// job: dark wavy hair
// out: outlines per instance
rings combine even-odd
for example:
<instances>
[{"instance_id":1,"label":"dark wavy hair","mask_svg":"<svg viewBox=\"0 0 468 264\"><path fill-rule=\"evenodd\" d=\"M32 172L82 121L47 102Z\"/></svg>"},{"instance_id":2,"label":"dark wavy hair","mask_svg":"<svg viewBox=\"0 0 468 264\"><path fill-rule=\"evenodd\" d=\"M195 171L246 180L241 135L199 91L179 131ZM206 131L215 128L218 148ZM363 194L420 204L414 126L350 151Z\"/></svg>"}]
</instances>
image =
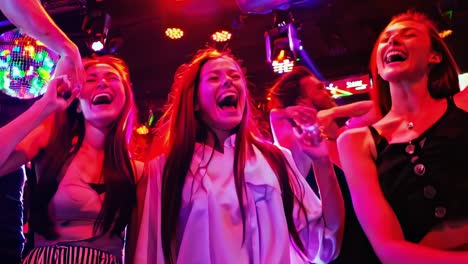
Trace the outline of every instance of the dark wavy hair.
<instances>
[{"instance_id":1,"label":"dark wavy hair","mask_svg":"<svg viewBox=\"0 0 468 264\"><path fill-rule=\"evenodd\" d=\"M205 49L198 52L190 63L180 67L174 79L165 113L163 115L158 124L158 134L163 142L158 145L167 158L162 177L161 216L161 229L162 247L166 262L171 263L175 262L172 254L177 246L176 235L178 229L177 225L182 203L182 191L190 166L194 152L196 142L205 142L208 133L213 133L210 129L198 116L195 110L201 70L207 61L219 58L228 58L237 63L235 59L228 53L222 52L212 49ZM246 210L243 205L245 198L243 194L245 183L244 169L249 156L254 155L253 148L257 147L264 156L275 173L281 187L284 210L289 232L292 238L299 248L304 251L304 247L293 221L293 214L294 200L298 201L301 210L305 213L305 208L302 203L304 190L296 175L296 179L301 189L296 196L289 181L288 172L288 164L282 152L275 146L261 139L250 113L252 106L247 103L244 111L242 120L236 130L235 155L233 166L236 190L244 226L244 240L245 232ZM217 145L223 142L216 142Z\"/></svg>"},{"instance_id":2,"label":"dark wavy hair","mask_svg":"<svg viewBox=\"0 0 468 264\"><path fill-rule=\"evenodd\" d=\"M424 25L427 29L431 42L432 49L442 55L442 61L431 68L428 79L428 88L430 95L434 98L445 98L453 95L460 91L458 76L459 70L457 65L450 51L438 32L436 25L425 14L412 10L407 11L407 12L394 16L388 26L404 21L412 21ZM378 107L379 115L384 116L389 112L391 107L391 99L389 83L381 78L378 73L377 64L377 49L383 33L382 32L373 48L370 64L370 69L373 82L372 97L375 103Z\"/></svg>"},{"instance_id":3,"label":"dark wavy hair","mask_svg":"<svg viewBox=\"0 0 468 264\"><path fill-rule=\"evenodd\" d=\"M135 110L128 67L122 59L107 55L105 56L82 59L85 70L96 64L107 64L116 69L121 77L125 92L125 104L120 115L112 124L109 133L106 137L104 159L101 174L104 178L105 190L105 196L102 207L94 226L94 233L106 233L111 231L112 235L120 235L130 220L131 211L136 201L134 166L129 157L128 146L128 141L132 126ZM48 204L56 192L66 167L82 145L85 133L85 122L83 114L76 111L79 102L76 98L65 112L54 114L51 135L48 144L40 154L41 167L36 166L39 179L32 193L30 225L33 231L38 233L49 239L56 239L58 235L48 213Z\"/></svg>"},{"instance_id":4,"label":"dark wavy hair","mask_svg":"<svg viewBox=\"0 0 468 264\"><path fill-rule=\"evenodd\" d=\"M269 109L281 108L285 108L290 106L294 106L301 95L301 90L302 88L300 83L303 78L311 76L316 78L316 76L307 68L303 66L295 66L291 72L284 74L276 80L274 84L270 89L268 93L270 100L268 104ZM330 108L335 105L329 105ZM313 107L318 108L317 105Z\"/></svg>"}]
</instances>

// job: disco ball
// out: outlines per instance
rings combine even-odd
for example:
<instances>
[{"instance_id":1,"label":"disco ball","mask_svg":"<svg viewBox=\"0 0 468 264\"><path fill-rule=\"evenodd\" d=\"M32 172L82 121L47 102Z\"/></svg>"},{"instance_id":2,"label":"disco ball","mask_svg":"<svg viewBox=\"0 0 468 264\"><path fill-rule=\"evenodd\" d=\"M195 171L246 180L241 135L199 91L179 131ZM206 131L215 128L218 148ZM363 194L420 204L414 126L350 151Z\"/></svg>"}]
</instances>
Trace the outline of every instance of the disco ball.
<instances>
[{"instance_id":1,"label":"disco ball","mask_svg":"<svg viewBox=\"0 0 468 264\"><path fill-rule=\"evenodd\" d=\"M34 98L44 93L46 89L46 84L50 79L54 72L59 56L48 48L41 42L29 36L22 33L17 29L0 34L0 91L8 95L16 98L25 99Z\"/></svg>"}]
</instances>

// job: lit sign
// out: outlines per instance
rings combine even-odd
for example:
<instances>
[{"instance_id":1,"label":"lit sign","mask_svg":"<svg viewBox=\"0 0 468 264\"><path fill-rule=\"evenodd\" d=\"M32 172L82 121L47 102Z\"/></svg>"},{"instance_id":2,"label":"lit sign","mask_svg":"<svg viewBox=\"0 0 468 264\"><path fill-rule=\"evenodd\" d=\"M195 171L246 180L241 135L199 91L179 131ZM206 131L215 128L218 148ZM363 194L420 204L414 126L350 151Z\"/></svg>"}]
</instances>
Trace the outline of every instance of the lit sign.
<instances>
[{"instance_id":1,"label":"lit sign","mask_svg":"<svg viewBox=\"0 0 468 264\"><path fill-rule=\"evenodd\" d=\"M355 94L366 93L368 92L371 86L371 82L368 74L362 75L353 76L342 79L335 80L328 82L326 87L331 93L333 98L336 98L346 96L350 96Z\"/></svg>"}]
</instances>

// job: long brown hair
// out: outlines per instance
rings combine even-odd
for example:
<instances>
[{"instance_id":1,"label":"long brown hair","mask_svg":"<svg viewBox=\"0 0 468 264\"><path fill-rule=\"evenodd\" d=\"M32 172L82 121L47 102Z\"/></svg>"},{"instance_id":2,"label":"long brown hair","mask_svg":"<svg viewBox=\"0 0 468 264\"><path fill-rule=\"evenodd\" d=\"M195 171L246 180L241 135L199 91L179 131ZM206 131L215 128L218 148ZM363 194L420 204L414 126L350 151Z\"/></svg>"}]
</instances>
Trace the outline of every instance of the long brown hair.
<instances>
[{"instance_id":1,"label":"long brown hair","mask_svg":"<svg viewBox=\"0 0 468 264\"><path fill-rule=\"evenodd\" d=\"M424 25L429 33L432 49L442 55L441 62L433 66L430 71L428 78L428 88L430 95L434 98L445 98L453 95L460 91L458 76L459 70L457 65L447 46L439 34L436 26L425 14L411 10L395 16L387 26L404 21L413 21ZM389 112L391 107L391 100L389 83L381 78L378 73L377 64L377 50L382 33L373 48L370 64L370 69L373 82L372 97L375 103L378 107L379 114L383 116Z\"/></svg>"},{"instance_id":2,"label":"long brown hair","mask_svg":"<svg viewBox=\"0 0 468 264\"><path fill-rule=\"evenodd\" d=\"M162 181L161 216L161 229L162 247L165 259L169 263L174 263L173 254L175 247L178 220L182 203L182 192L186 177L189 170L196 142L205 142L207 133L211 133L209 129L195 113L195 109L201 69L206 62L210 60L223 57L235 60L230 54L219 52L213 49L200 50L190 63L180 68L172 86L167 109L158 123L159 134L164 142L158 146L165 146L161 149L167 157L163 172ZM293 220L293 214L294 200L298 201L301 210L305 215L305 209L302 203L304 189L295 175L301 190L296 190L297 197L290 184L288 173L288 164L280 149L260 139L259 135L250 113L250 105L246 104L242 120L236 131L235 156L233 166L236 190L244 226L244 240L245 238L245 225L246 211L243 206L245 185L244 168L250 155L254 155L252 147L256 146L265 157L275 173L281 186L284 210L290 235L301 250L305 252L303 243L300 239Z\"/></svg>"},{"instance_id":3,"label":"long brown hair","mask_svg":"<svg viewBox=\"0 0 468 264\"><path fill-rule=\"evenodd\" d=\"M125 92L125 104L119 117L113 123L105 141L105 149L103 165L101 173L104 179L105 189L105 196L102 207L94 225L94 232L108 233L108 231L119 236L129 222L131 211L134 206L136 198L134 183L135 179L133 165L129 157L128 148L128 140L133 120L135 109L128 68L123 60L108 55L83 60L85 69L97 64L107 64L115 68L121 77ZM31 214L30 225L33 230L49 239L58 238L48 212L48 204L56 192L65 168L81 147L85 133L85 121L82 113L77 113L78 100L76 99L64 113L56 113L53 117L51 135L48 145L44 148L40 154L43 166L38 169L39 180L32 194L31 203Z\"/></svg>"}]
</instances>

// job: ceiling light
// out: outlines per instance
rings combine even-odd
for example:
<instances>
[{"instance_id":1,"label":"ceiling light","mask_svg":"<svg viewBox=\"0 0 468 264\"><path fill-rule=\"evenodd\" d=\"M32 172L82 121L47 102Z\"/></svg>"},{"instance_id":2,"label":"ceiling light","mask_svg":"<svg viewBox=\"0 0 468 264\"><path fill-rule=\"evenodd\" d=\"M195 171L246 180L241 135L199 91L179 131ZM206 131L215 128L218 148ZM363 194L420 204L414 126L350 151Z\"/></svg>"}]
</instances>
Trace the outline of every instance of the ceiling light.
<instances>
[{"instance_id":1,"label":"ceiling light","mask_svg":"<svg viewBox=\"0 0 468 264\"><path fill-rule=\"evenodd\" d=\"M182 29L178 28L167 28L165 32L166 36L171 39L181 39L184 35L184 31Z\"/></svg>"},{"instance_id":2,"label":"ceiling light","mask_svg":"<svg viewBox=\"0 0 468 264\"><path fill-rule=\"evenodd\" d=\"M225 42L230 40L232 35L229 31L223 30L222 30L214 33L211 37L214 41L219 42Z\"/></svg>"}]
</instances>

